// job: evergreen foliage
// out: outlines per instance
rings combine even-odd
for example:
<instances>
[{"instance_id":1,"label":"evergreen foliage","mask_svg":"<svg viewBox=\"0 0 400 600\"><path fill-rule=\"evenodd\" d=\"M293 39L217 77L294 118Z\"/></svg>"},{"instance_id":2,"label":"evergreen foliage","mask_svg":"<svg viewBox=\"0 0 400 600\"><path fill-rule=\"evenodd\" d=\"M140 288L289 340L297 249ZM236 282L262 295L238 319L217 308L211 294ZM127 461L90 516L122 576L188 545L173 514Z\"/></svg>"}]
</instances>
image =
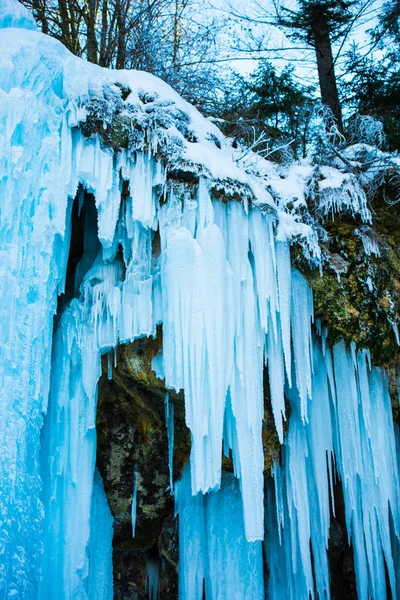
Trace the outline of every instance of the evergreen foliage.
<instances>
[{"instance_id":1,"label":"evergreen foliage","mask_svg":"<svg viewBox=\"0 0 400 600\"><path fill-rule=\"evenodd\" d=\"M304 86L295 79L293 66L288 66L279 73L269 60L263 60L248 78L236 75L232 85L225 93L219 104L218 114L223 120L222 127L225 134L235 138L241 143L254 146L255 150L276 160L280 158L284 148L286 157L289 153L295 159L304 156L308 139L309 114L313 103L313 86Z\"/></svg>"},{"instance_id":2,"label":"evergreen foliage","mask_svg":"<svg viewBox=\"0 0 400 600\"><path fill-rule=\"evenodd\" d=\"M354 11L360 0L298 0L298 6L297 10L290 9L286 7L279 8L277 4L277 20L279 25L287 29L295 38L300 39L315 48L315 38L316 30L322 22L326 23L329 29L331 38L331 42L335 41L343 32L354 17Z\"/></svg>"}]
</instances>

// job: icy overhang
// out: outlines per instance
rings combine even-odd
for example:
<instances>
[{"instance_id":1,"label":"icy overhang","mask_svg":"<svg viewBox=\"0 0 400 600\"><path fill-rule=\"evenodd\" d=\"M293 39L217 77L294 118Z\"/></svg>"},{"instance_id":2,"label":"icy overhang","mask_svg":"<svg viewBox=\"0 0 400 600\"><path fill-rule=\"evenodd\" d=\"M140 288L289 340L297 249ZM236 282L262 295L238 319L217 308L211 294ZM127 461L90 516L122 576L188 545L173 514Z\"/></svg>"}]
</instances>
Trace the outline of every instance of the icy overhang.
<instances>
[{"instance_id":1,"label":"icy overhang","mask_svg":"<svg viewBox=\"0 0 400 600\"><path fill-rule=\"evenodd\" d=\"M22 5L16 0L2 0L0 4L0 29L7 28L19 28L29 30L37 30L33 15Z\"/></svg>"}]
</instances>

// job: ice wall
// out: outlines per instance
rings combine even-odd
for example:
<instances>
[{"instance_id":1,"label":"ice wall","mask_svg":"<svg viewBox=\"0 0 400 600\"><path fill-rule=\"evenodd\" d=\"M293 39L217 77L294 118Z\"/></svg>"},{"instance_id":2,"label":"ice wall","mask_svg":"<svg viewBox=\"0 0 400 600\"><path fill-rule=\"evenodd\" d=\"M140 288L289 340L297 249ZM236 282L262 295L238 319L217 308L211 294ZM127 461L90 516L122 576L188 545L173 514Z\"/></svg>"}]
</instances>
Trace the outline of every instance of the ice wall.
<instances>
[{"instance_id":1,"label":"ice wall","mask_svg":"<svg viewBox=\"0 0 400 600\"><path fill-rule=\"evenodd\" d=\"M0 373L1 377L0 428L0 598L75 598L95 600L112 598L111 519L95 466L97 381L101 372L101 356L123 342L155 334L158 323L163 325L163 353L154 359L154 368L169 389L184 390L186 419L193 440L189 467L177 488L177 508L181 525L180 597L201 599L204 580L207 598L263 598L261 543L266 529L265 548L270 571L267 587L270 598L329 597L328 541L334 464L343 487L348 532L354 548L359 598L381 598L386 594L385 571L394 596L399 585L397 580L399 519L399 474L386 374L368 366L368 355L338 344L331 351L313 330L313 299L306 280L290 263L288 215L279 213L263 184L240 170L226 148L220 152L207 140L209 124L166 86L147 76L106 71L74 59L59 43L36 32L1 31L0 126L0 276ZM78 126L86 117L84 102L115 82L130 84L133 97L144 83L187 110L200 142L185 145L186 156L204 156L199 184L189 185L168 180L165 165L148 150L124 149L114 153L96 135L85 139ZM266 371L278 437L283 445L281 462L273 467L274 487L269 486L265 505L262 427L264 412L264 379ZM79 209L85 213L84 250L75 272L70 301L61 306L53 329L58 295L64 291L71 232L72 206L78 190ZM225 203L212 199L213 176L249 184L260 206L248 206L248 196ZM2 25L24 24L24 10L7 0L0 13ZM221 474L221 451L232 455L235 478ZM169 463L173 472L173 411L167 413L170 448ZM291 406L288 433L284 435L287 403ZM91 208L85 199L84 189L95 197ZM100 568L105 577L98 580L93 574ZM330 195L331 206L340 207Z\"/></svg>"},{"instance_id":2,"label":"ice wall","mask_svg":"<svg viewBox=\"0 0 400 600\"><path fill-rule=\"evenodd\" d=\"M392 596L396 597L399 583L394 561L398 555L399 531L399 509L398 505L399 483L398 457L386 374L379 369L370 367L368 353L364 351L347 351L343 343L335 345L332 353L328 348L322 349L322 339L315 337L313 347L312 401L309 405L309 420L305 423L299 418L300 400L297 392L288 391L291 410L288 434L283 445L281 464L275 463L273 470L274 485L268 487L266 503L266 558L270 568L270 576L267 589L269 598L330 598L329 571L327 558L330 518L330 511L335 512L333 496L334 464L343 489L347 533L353 548L358 596L361 600L386 598L388 593L385 571Z\"/></svg>"},{"instance_id":3,"label":"ice wall","mask_svg":"<svg viewBox=\"0 0 400 600\"><path fill-rule=\"evenodd\" d=\"M1 41L9 45L10 54L2 55L0 85L0 264L1 283L0 288L0 424L1 459L0 464L0 597L35 598L42 549L41 530L42 506L40 500L41 483L38 465L39 439L43 413L46 409L50 375L52 328L58 289L62 288L68 252L69 235L66 226L68 192L65 175L69 169L68 159L71 149L64 103L60 95L62 83L41 61L40 53L20 44L14 30L0 30ZM23 62L36 61L36 72L23 69ZM16 69L13 59L17 55L22 67Z\"/></svg>"},{"instance_id":4,"label":"ice wall","mask_svg":"<svg viewBox=\"0 0 400 600\"><path fill-rule=\"evenodd\" d=\"M112 544L113 530L113 520L104 490L102 481L99 473L96 469L94 477L91 512L90 525L89 566L89 576L87 588L87 594L89 599L104 600L112 600L113 596L113 585L112 556L110 552L110 548Z\"/></svg>"}]
</instances>

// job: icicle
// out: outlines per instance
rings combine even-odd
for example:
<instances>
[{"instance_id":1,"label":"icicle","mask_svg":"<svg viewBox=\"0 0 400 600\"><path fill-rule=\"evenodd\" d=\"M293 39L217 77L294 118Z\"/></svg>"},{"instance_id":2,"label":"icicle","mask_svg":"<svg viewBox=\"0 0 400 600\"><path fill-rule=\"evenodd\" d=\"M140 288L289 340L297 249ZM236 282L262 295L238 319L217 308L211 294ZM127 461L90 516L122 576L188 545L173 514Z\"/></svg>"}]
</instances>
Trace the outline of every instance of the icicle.
<instances>
[{"instance_id":1,"label":"icicle","mask_svg":"<svg viewBox=\"0 0 400 600\"><path fill-rule=\"evenodd\" d=\"M131 196L133 201L132 206L133 207L132 214L133 219L140 222L143 226L151 228L156 228L156 193L155 188L163 181L161 167L153 158L149 152L136 152L134 161L130 163L129 183Z\"/></svg>"},{"instance_id":2,"label":"icicle","mask_svg":"<svg viewBox=\"0 0 400 600\"><path fill-rule=\"evenodd\" d=\"M160 563L158 559L148 558L146 565L146 574L145 591L148 595L148 600L158 600L159 596L159 579Z\"/></svg>"},{"instance_id":3,"label":"icicle","mask_svg":"<svg viewBox=\"0 0 400 600\"><path fill-rule=\"evenodd\" d=\"M338 213L347 211L354 215L360 215L363 222L367 223L371 223L371 214L368 208L366 194L356 177L350 174L344 174L333 168L327 167L321 167L321 173L326 177L318 182L320 194L319 207L326 214L331 213L333 218L336 211Z\"/></svg>"},{"instance_id":4,"label":"icicle","mask_svg":"<svg viewBox=\"0 0 400 600\"><path fill-rule=\"evenodd\" d=\"M43 577L39 597L44 600L53 595L66 600L74 595L86 598L86 583L81 573L88 573L89 567L87 551L90 535L90 518L96 450L95 421L97 381L100 375L100 355L96 344L94 331L86 321L85 306L74 299L61 320L55 337L49 407L42 434L41 455L43 487L43 501L45 512L44 534Z\"/></svg>"},{"instance_id":5,"label":"icicle","mask_svg":"<svg viewBox=\"0 0 400 600\"><path fill-rule=\"evenodd\" d=\"M112 380L112 351L109 351L107 355L107 374L108 380Z\"/></svg>"},{"instance_id":6,"label":"icicle","mask_svg":"<svg viewBox=\"0 0 400 600\"><path fill-rule=\"evenodd\" d=\"M233 346L232 308L228 302L231 277L226 261L224 243L218 226L211 224L199 232L198 240L193 239L189 231L183 227L166 234L167 247L162 269L163 309L165 318L163 325L163 348L165 377L167 387L185 390L186 422L192 433L192 475L193 491L212 489L219 485L221 473L221 453L224 407L231 369ZM210 285L214 291L211 295L207 289Z\"/></svg>"},{"instance_id":7,"label":"icicle","mask_svg":"<svg viewBox=\"0 0 400 600\"><path fill-rule=\"evenodd\" d=\"M280 342L280 332L278 333L278 342L272 333L267 334L266 349L266 355L268 362L269 381L271 396L271 401L275 424L277 431L280 443L283 443L283 424L282 419L285 419L285 399L284 395L285 379L285 372L284 359L282 350L282 346Z\"/></svg>"},{"instance_id":8,"label":"icicle","mask_svg":"<svg viewBox=\"0 0 400 600\"><path fill-rule=\"evenodd\" d=\"M163 380L165 379L163 360L163 355L161 351L159 351L152 359L152 369L158 379Z\"/></svg>"},{"instance_id":9,"label":"icicle","mask_svg":"<svg viewBox=\"0 0 400 600\"><path fill-rule=\"evenodd\" d=\"M397 499L400 490L396 447L387 380L383 372L375 368L370 371L367 352L346 351L343 341L334 347L334 373L328 348L323 355L315 341L313 351L312 400L309 404L308 422L304 423L300 417L301 398L295 387L286 391L291 405L289 432L283 447L283 465L274 465L275 496L268 490L266 520L266 556L270 567L269 594L273 599L287 594L293 600L314 595L314 586L320 598L329 598L329 574L326 552L329 534L330 504L333 500L333 451L343 488L347 529L354 551L358 595L361 600L385 598L387 594L385 568L393 597L397 590L396 563L400 517ZM312 549L314 571L311 567L310 543Z\"/></svg>"},{"instance_id":10,"label":"icicle","mask_svg":"<svg viewBox=\"0 0 400 600\"><path fill-rule=\"evenodd\" d=\"M208 187L204 177L200 177L199 182L197 198L198 198L198 228L203 229L210 223L212 223L214 219L214 215L213 208Z\"/></svg>"},{"instance_id":11,"label":"icicle","mask_svg":"<svg viewBox=\"0 0 400 600\"><path fill-rule=\"evenodd\" d=\"M152 254L152 229L145 229L140 223L135 222L132 227L132 236L130 250L130 259L128 263L122 288L120 334L120 340L125 343L142 336L155 336L155 321L153 317L153 281L151 268Z\"/></svg>"},{"instance_id":12,"label":"icicle","mask_svg":"<svg viewBox=\"0 0 400 600\"><path fill-rule=\"evenodd\" d=\"M400 337L399 332L398 325L396 322L392 321L391 323L392 327L395 337L397 345L400 345Z\"/></svg>"},{"instance_id":13,"label":"icicle","mask_svg":"<svg viewBox=\"0 0 400 600\"><path fill-rule=\"evenodd\" d=\"M282 342L284 353L287 379L291 387L291 349L290 326L291 287L291 277L290 254L289 246L287 242L277 241L276 247L277 274L279 297L279 319L281 328Z\"/></svg>"},{"instance_id":14,"label":"icicle","mask_svg":"<svg viewBox=\"0 0 400 600\"><path fill-rule=\"evenodd\" d=\"M135 537L136 528L137 514L137 501L138 485L140 476L138 471L134 470L134 483L133 488L132 505L131 509L132 531L132 537Z\"/></svg>"},{"instance_id":15,"label":"icicle","mask_svg":"<svg viewBox=\"0 0 400 600\"><path fill-rule=\"evenodd\" d=\"M334 346L334 360L337 395L337 427L335 455L339 458L337 464L343 488L347 529L353 543L358 595L361 599L386 597L385 562L392 593L395 597L396 579L392 556L390 536L391 522L397 537L400 523L397 498L400 490L396 451L387 378L375 368L369 373L366 354L358 351L356 358L357 371L353 360L346 352L344 343Z\"/></svg>"},{"instance_id":16,"label":"icicle","mask_svg":"<svg viewBox=\"0 0 400 600\"><path fill-rule=\"evenodd\" d=\"M307 418L307 399L311 397L312 393L311 328L311 323L313 316L313 306L311 292L306 280L297 270L292 270L292 293L291 324L296 381L296 385L298 389L301 403L301 416L305 421Z\"/></svg>"},{"instance_id":17,"label":"icicle","mask_svg":"<svg viewBox=\"0 0 400 600\"><path fill-rule=\"evenodd\" d=\"M177 512L179 516L179 600L202 600L204 587L206 600L237 598L244 600L264 600L262 549L260 541L251 543L246 540L244 528L242 503L238 483L231 475L224 474L220 491L192 496L189 471L186 467L182 479L176 485L175 499Z\"/></svg>"},{"instance_id":18,"label":"icicle","mask_svg":"<svg viewBox=\"0 0 400 600\"><path fill-rule=\"evenodd\" d=\"M361 239L364 251L367 256L371 256L373 254L379 258L380 254L379 242L375 232L371 228L367 226L363 226L362 228L355 230L356 235Z\"/></svg>"},{"instance_id":19,"label":"icicle","mask_svg":"<svg viewBox=\"0 0 400 600\"><path fill-rule=\"evenodd\" d=\"M82 133L75 141L77 173L76 178L86 189L94 194L98 211L98 233L99 239L105 248L109 248L112 244L117 223L120 203L119 173L115 169L115 162L113 150L103 147L100 137L96 135L90 138L85 138Z\"/></svg>"},{"instance_id":20,"label":"icicle","mask_svg":"<svg viewBox=\"0 0 400 600\"><path fill-rule=\"evenodd\" d=\"M112 600L113 596L113 575L112 554L113 520L104 490L101 477L97 469L95 470L90 520L89 568L88 588L87 597L91 600Z\"/></svg>"},{"instance_id":21,"label":"icicle","mask_svg":"<svg viewBox=\"0 0 400 600\"><path fill-rule=\"evenodd\" d=\"M165 415L167 431L168 443L168 459L170 479L170 490L172 496L174 492L173 481L173 466L174 444L174 404L169 403L169 395L170 394L166 393L165 400Z\"/></svg>"},{"instance_id":22,"label":"icicle","mask_svg":"<svg viewBox=\"0 0 400 600\"><path fill-rule=\"evenodd\" d=\"M270 321L273 326L273 335L277 338L277 313L279 309L277 284L276 275L276 268L275 247L272 229L272 217L264 215L259 211L252 211L249 216L250 234L250 242L254 260L254 266L255 282L257 290L261 325L267 334Z\"/></svg>"}]
</instances>

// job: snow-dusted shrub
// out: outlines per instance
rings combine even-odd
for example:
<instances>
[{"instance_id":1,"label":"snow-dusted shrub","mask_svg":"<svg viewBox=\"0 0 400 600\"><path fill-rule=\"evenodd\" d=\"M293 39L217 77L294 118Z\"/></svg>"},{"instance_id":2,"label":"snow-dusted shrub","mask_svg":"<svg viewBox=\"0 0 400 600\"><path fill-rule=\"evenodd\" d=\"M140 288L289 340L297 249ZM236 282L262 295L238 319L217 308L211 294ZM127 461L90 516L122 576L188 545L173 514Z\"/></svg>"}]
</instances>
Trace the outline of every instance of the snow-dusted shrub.
<instances>
[{"instance_id":1,"label":"snow-dusted shrub","mask_svg":"<svg viewBox=\"0 0 400 600\"><path fill-rule=\"evenodd\" d=\"M361 143L366 144L380 148L384 146L386 139L383 127L383 123L379 120L369 115L363 115L357 114L350 119L347 128L347 136L348 142L352 144Z\"/></svg>"}]
</instances>

